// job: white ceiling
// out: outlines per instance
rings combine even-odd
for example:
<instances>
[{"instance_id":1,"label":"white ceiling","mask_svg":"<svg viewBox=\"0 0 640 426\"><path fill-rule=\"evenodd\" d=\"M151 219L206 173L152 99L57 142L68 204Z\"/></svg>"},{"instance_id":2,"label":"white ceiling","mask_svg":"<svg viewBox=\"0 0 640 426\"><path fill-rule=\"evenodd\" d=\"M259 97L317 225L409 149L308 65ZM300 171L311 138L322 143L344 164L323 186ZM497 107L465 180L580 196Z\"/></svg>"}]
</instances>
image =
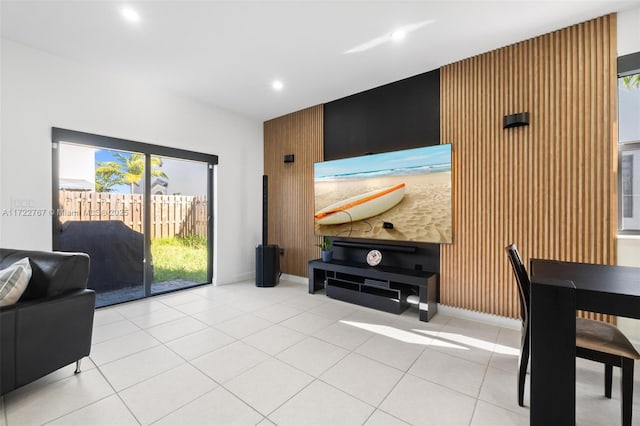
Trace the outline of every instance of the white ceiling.
<instances>
[{"instance_id":1,"label":"white ceiling","mask_svg":"<svg viewBox=\"0 0 640 426\"><path fill-rule=\"evenodd\" d=\"M279 1L79 1L1 1L1 25L3 37L55 54L144 81L259 120L265 120L428 71L449 63L611 12L639 5L636 1ZM398 27L421 23L432 21L408 34L400 43L386 42L367 50L348 54L344 52L376 39L386 37ZM140 12L141 21L134 25L122 19L121 10L125 4ZM279 93L270 88L273 79L281 79L286 87Z\"/></svg>"}]
</instances>

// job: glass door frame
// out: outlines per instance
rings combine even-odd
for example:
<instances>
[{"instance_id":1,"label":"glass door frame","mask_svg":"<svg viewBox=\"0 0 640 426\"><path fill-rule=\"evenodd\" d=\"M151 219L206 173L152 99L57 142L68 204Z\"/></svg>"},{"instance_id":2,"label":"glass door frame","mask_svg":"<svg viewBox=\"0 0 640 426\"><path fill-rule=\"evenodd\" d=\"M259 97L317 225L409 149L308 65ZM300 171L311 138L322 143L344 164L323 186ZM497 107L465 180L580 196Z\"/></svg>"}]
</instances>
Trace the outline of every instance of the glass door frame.
<instances>
[{"instance_id":1,"label":"glass door frame","mask_svg":"<svg viewBox=\"0 0 640 426\"><path fill-rule=\"evenodd\" d=\"M618 212L617 235L640 235L640 230L636 229L625 229L623 226L624 219L623 214L623 176L622 172L623 168L623 157L625 151L634 151L640 149L640 140L632 140L620 143L618 134L616 134L616 138L618 150L618 169L617 173L618 181ZM619 79L626 76L640 73L640 52L636 52L623 56L617 58L617 76L616 87L619 87L618 83ZM620 105L616 102L616 106L618 109L618 114L620 113L619 109Z\"/></svg>"},{"instance_id":2,"label":"glass door frame","mask_svg":"<svg viewBox=\"0 0 640 426\"><path fill-rule=\"evenodd\" d=\"M213 276L214 235L213 231L214 209L213 195L214 181L214 168L218 163L218 156L214 155L117 138L60 128L52 127L52 210L52 250L59 250L58 238L61 224L58 219L58 214L60 210L59 193L59 143L69 143L91 147L142 153L145 158L144 195L143 199L144 235L144 267L143 272L144 294L145 298L152 295L151 290L152 265L149 261L151 252L151 158L153 156L166 157L207 163L207 283L212 283Z\"/></svg>"}]
</instances>

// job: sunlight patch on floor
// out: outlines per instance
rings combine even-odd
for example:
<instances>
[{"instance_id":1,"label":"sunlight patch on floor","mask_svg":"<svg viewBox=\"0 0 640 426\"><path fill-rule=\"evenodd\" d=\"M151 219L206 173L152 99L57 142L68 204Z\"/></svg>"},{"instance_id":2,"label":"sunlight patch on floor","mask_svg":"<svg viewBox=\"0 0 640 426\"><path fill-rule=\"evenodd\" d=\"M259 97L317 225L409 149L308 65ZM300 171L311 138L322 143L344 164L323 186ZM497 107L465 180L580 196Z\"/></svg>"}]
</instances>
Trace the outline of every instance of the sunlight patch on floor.
<instances>
[{"instance_id":1,"label":"sunlight patch on floor","mask_svg":"<svg viewBox=\"0 0 640 426\"><path fill-rule=\"evenodd\" d=\"M429 345L464 350L469 350L468 348L449 342L441 340L436 337L428 337L389 326L351 321L341 320L340 322L344 324L356 327L384 336L407 343L429 346Z\"/></svg>"},{"instance_id":2,"label":"sunlight patch on floor","mask_svg":"<svg viewBox=\"0 0 640 426\"><path fill-rule=\"evenodd\" d=\"M464 345L475 348L485 350L489 352L495 352L499 354L517 356L520 354L518 349L495 343L493 343L483 340L463 335L458 333L442 332L435 332L424 330L414 329L413 331L424 334L433 338L435 340L441 340L458 343Z\"/></svg>"}]
</instances>

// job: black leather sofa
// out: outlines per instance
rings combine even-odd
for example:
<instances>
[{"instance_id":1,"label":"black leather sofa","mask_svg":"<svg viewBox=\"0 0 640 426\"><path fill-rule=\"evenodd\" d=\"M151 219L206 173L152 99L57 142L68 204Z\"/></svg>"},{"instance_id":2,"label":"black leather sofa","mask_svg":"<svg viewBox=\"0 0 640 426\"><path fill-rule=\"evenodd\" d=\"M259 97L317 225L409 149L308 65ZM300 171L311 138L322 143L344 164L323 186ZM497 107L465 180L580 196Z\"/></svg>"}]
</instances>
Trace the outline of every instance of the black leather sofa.
<instances>
[{"instance_id":1,"label":"black leather sofa","mask_svg":"<svg viewBox=\"0 0 640 426\"><path fill-rule=\"evenodd\" d=\"M95 292L86 288L89 272L89 256L82 253L67 253L0 249L0 270L20 259L28 256L32 270L32 276L25 292L15 305L0 307L0 395L31 382L73 362L78 362L90 353L95 303Z\"/></svg>"}]
</instances>

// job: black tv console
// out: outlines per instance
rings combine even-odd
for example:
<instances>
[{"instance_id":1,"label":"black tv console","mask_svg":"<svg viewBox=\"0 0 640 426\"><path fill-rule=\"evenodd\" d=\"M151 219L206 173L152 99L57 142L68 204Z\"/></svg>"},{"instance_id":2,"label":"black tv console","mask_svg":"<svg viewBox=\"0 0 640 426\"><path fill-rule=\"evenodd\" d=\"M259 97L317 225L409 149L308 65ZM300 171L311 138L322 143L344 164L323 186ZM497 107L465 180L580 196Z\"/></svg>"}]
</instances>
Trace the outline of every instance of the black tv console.
<instances>
[{"instance_id":1,"label":"black tv console","mask_svg":"<svg viewBox=\"0 0 640 426\"><path fill-rule=\"evenodd\" d=\"M323 262L319 260L311 260L308 265L309 293L313 294L317 290L325 288L327 296L333 298L392 313L399 314L408 308L409 304L406 300L409 295L419 295L419 320L427 322L437 313L436 296L437 274L432 272L414 270L384 266L372 267L366 264L340 261Z\"/></svg>"}]
</instances>

